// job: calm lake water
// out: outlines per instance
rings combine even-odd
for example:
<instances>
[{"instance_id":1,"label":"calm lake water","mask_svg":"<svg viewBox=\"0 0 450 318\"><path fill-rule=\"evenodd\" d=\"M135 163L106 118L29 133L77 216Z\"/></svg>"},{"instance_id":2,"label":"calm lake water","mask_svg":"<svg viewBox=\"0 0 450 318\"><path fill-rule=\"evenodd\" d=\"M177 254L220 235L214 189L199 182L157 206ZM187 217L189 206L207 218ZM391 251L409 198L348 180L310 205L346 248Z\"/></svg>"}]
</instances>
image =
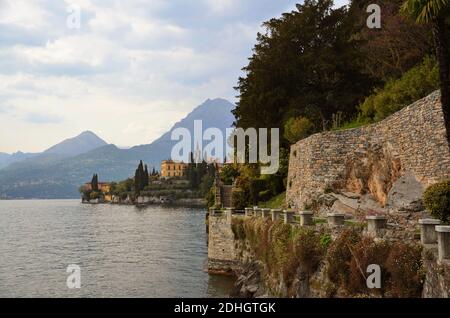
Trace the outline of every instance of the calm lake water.
<instances>
[{"instance_id":1,"label":"calm lake water","mask_svg":"<svg viewBox=\"0 0 450 318\"><path fill-rule=\"evenodd\" d=\"M227 297L232 283L229 278L208 275L203 269L207 254L205 226L205 211L201 209L155 207L137 208L133 206L83 205L77 200L52 200L50 201L0 201L0 297ZM68 275L65 268L73 263L81 267L81 289L68 289L66 282Z\"/></svg>"}]
</instances>

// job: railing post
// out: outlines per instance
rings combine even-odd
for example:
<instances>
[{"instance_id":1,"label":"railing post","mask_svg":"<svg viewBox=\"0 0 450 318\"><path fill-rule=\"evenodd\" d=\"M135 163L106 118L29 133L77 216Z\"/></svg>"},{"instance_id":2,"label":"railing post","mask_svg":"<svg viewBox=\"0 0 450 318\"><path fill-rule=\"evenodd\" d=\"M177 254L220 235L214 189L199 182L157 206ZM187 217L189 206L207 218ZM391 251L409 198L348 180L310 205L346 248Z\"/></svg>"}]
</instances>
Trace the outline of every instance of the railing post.
<instances>
[{"instance_id":1,"label":"railing post","mask_svg":"<svg viewBox=\"0 0 450 318\"><path fill-rule=\"evenodd\" d=\"M450 260L450 226L436 226L436 230L438 239L438 246L439 260L442 261L446 260Z\"/></svg>"},{"instance_id":2,"label":"railing post","mask_svg":"<svg viewBox=\"0 0 450 318\"><path fill-rule=\"evenodd\" d=\"M270 209L264 208L262 209L261 210L261 214L262 218L266 218L269 217Z\"/></svg>"},{"instance_id":3,"label":"railing post","mask_svg":"<svg viewBox=\"0 0 450 318\"><path fill-rule=\"evenodd\" d=\"M253 208L245 208L245 217L249 217L252 216Z\"/></svg>"},{"instance_id":4,"label":"railing post","mask_svg":"<svg viewBox=\"0 0 450 318\"><path fill-rule=\"evenodd\" d=\"M309 226L314 225L313 216L313 212L311 211L302 211L298 214L300 214L300 225L303 226Z\"/></svg>"},{"instance_id":5,"label":"railing post","mask_svg":"<svg viewBox=\"0 0 450 318\"><path fill-rule=\"evenodd\" d=\"M420 218L419 223L421 227L421 243L425 245L426 244L436 244L437 242L437 237L436 226L440 225L441 224L440 220L434 219L421 219Z\"/></svg>"},{"instance_id":6,"label":"railing post","mask_svg":"<svg viewBox=\"0 0 450 318\"><path fill-rule=\"evenodd\" d=\"M377 236L379 232L379 230L388 228L387 227L387 217L378 215L379 216L368 216L366 217L367 225L367 230L368 234L373 236Z\"/></svg>"},{"instance_id":7,"label":"railing post","mask_svg":"<svg viewBox=\"0 0 450 318\"><path fill-rule=\"evenodd\" d=\"M279 220L280 219L280 215L282 212L282 210L280 209L272 209L271 211L272 221L274 221L274 222Z\"/></svg>"},{"instance_id":8,"label":"railing post","mask_svg":"<svg viewBox=\"0 0 450 318\"><path fill-rule=\"evenodd\" d=\"M227 222L231 223L233 213L235 212L235 208L226 208L226 216Z\"/></svg>"},{"instance_id":9,"label":"railing post","mask_svg":"<svg viewBox=\"0 0 450 318\"><path fill-rule=\"evenodd\" d=\"M290 210L285 210L283 211L284 219L284 223L286 224L290 224L294 222L294 216L295 212Z\"/></svg>"},{"instance_id":10,"label":"railing post","mask_svg":"<svg viewBox=\"0 0 450 318\"><path fill-rule=\"evenodd\" d=\"M333 213L331 213L327 215L328 224L331 226L340 226L344 225L345 221L345 214Z\"/></svg>"}]
</instances>

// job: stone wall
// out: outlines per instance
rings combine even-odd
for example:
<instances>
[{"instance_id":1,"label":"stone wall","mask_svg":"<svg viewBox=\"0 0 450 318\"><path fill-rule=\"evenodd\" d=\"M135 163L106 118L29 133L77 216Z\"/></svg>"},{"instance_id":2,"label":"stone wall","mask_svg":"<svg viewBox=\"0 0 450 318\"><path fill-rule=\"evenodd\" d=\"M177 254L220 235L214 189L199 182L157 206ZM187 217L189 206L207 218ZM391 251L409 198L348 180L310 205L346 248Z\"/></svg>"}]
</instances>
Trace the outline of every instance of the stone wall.
<instances>
[{"instance_id":1,"label":"stone wall","mask_svg":"<svg viewBox=\"0 0 450 318\"><path fill-rule=\"evenodd\" d=\"M234 236L231 225L231 215L227 216L226 214L220 214L216 215L210 215L208 219L209 224L208 245L208 262L207 269L210 274L231 274L233 270L233 266L236 258L235 255Z\"/></svg>"},{"instance_id":2,"label":"stone wall","mask_svg":"<svg viewBox=\"0 0 450 318\"><path fill-rule=\"evenodd\" d=\"M450 177L450 151L446 136L442 110L438 91L429 96L407 107L378 123L361 128L339 131L319 133L301 141L291 147L287 195L287 202L292 206L301 209L313 199L328 189L349 191L362 194L369 193L384 206L388 200L388 193L399 177L407 175L414 177L424 188L432 184Z\"/></svg>"}]
</instances>

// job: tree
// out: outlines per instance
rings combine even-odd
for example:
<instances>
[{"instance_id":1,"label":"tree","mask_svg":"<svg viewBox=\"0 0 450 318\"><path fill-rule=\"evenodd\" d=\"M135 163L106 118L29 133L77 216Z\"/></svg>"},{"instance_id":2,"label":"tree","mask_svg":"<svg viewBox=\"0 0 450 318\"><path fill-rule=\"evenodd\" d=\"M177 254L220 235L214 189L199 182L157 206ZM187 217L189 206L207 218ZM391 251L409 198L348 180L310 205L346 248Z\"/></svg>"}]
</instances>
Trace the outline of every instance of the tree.
<instances>
[{"instance_id":1,"label":"tree","mask_svg":"<svg viewBox=\"0 0 450 318\"><path fill-rule=\"evenodd\" d=\"M300 140L307 137L313 129L313 125L309 119L304 117L297 117L295 118L293 117L288 120L284 126L284 138L292 144L294 144Z\"/></svg>"},{"instance_id":2,"label":"tree","mask_svg":"<svg viewBox=\"0 0 450 318\"><path fill-rule=\"evenodd\" d=\"M141 160L135 172L134 185L135 183L135 191L136 195L139 195L142 190L148 185L148 174L146 179L145 174L143 161ZM147 184L146 182L147 180Z\"/></svg>"},{"instance_id":3,"label":"tree","mask_svg":"<svg viewBox=\"0 0 450 318\"><path fill-rule=\"evenodd\" d=\"M412 68L408 71L404 73L402 77L398 79L388 81L384 88L375 90L373 94L366 98L364 102L360 105L361 112L359 119L363 122L379 121L399 110L428 95L439 88L439 74L438 65L436 60L433 56L424 58L423 63Z\"/></svg>"},{"instance_id":4,"label":"tree","mask_svg":"<svg viewBox=\"0 0 450 318\"><path fill-rule=\"evenodd\" d=\"M439 63L439 73L441 93L441 99L447 133L448 141L450 145L450 72L449 36L450 38L449 27L447 21L450 15L450 0L406 0L401 8L403 12L414 19L418 24L431 24L435 41L436 53L437 59Z\"/></svg>"},{"instance_id":5,"label":"tree","mask_svg":"<svg viewBox=\"0 0 450 318\"><path fill-rule=\"evenodd\" d=\"M301 116L308 118L313 124L317 131L330 128L331 120L334 114L342 111L349 119L357 113L357 106L370 91L373 85L373 80L363 72L364 57L359 49L359 43L351 37L359 30L355 26L355 22L347 7L334 9L332 0L307 0L302 4L298 4L295 11L283 14L281 18L273 19L263 24L266 32L258 34L253 56L249 60L249 64L244 69L246 75L240 78L236 88L239 92L239 100L233 112L236 118L236 125L243 128L275 127L281 129L281 135L284 135L284 124L289 118ZM283 138L282 146L288 148L289 142Z\"/></svg>"},{"instance_id":6,"label":"tree","mask_svg":"<svg viewBox=\"0 0 450 318\"><path fill-rule=\"evenodd\" d=\"M432 54L434 46L430 26L417 24L398 12L405 0L378 0L374 2L373 0L353 0L350 7L350 14L354 15L355 24L361 29L353 36L360 40L360 49L364 57L363 70L379 81L382 86L385 82L394 78L398 78L409 69L422 62L425 56ZM374 3L378 4L382 9L382 27L379 29L372 29L367 27L367 19L368 15L367 10L368 6Z\"/></svg>"},{"instance_id":7,"label":"tree","mask_svg":"<svg viewBox=\"0 0 450 318\"><path fill-rule=\"evenodd\" d=\"M148 186L149 184L149 176L148 167L149 166L145 165L144 174L144 179L143 177L144 183L144 188Z\"/></svg>"},{"instance_id":8,"label":"tree","mask_svg":"<svg viewBox=\"0 0 450 318\"><path fill-rule=\"evenodd\" d=\"M141 181L139 168L135 170L134 184L135 194L138 195L140 194L141 186Z\"/></svg>"},{"instance_id":9,"label":"tree","mask_svg":"<svg viewBox=\"0 0 450 318\"><path fill-rule=\"evenodd\" d=\"M196 189L197 188L199 184L197 174L197 164L195 163L194 156L194 155L191 151L190 155L190 159L186 170L186 176L192 189Z\"/></svg>"},{"instance_id":10,"label":"tree","mask_svg":"<svg viewBox=\"0 0 450 318\"><path fill-rule=\"evenodd\" d=\"M98 184L98 175L96 174L94 174L92 179L91 184L92 191L98 192L99 191Z\"/></svg>"}]
</instances>

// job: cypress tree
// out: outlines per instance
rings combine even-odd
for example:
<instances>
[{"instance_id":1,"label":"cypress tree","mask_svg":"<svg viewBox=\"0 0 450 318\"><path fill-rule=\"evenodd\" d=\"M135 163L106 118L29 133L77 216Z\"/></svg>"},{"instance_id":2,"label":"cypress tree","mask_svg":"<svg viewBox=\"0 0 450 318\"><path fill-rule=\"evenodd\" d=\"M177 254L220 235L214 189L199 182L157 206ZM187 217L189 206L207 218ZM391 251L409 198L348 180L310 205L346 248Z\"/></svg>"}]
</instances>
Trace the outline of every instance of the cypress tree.
<instances>
[{"instance_id":1,"label":"cypress tree","mask_svg":"<svg viewBox=\"0 0 450 318\"><path fill-rule=\"evenodd\" d=\"M138 195L140 194L141 186L141 180L139 171L139 167L135 172L134 184L135 188L135 194Z\"/></svg>"},{"instance_id":2,"label":"cypress tree","mask_svg":"<svg viewBox=\"0 0 450 318\"><path fill-rule=\"evenodd\" d=\"M91 184L92 191L98 192L99 188L98 190L98 178L97 174L94 174L92 179Z\"/></svg>"},{"instance_id":3,"label":"cypress tree","mask_svg":"<svg viewBox=\"0 0 450 318\"><path fill-rule=\"evenodd\" d=\"M149 176L148 167L149 166L145 165L144 174L144 188L148 186L149 184Z\"/></svg>"}]
</instances>

